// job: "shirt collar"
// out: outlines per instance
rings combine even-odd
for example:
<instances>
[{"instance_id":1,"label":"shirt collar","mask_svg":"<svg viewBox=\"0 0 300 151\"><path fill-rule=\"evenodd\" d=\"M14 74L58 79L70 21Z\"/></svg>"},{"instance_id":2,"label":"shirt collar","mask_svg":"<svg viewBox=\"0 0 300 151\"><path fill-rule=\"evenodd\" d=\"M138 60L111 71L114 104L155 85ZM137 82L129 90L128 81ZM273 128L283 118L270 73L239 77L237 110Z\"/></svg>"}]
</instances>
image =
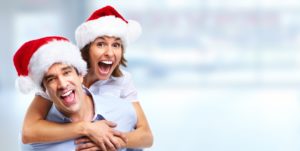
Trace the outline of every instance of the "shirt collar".
<instances>
[{"instance_id":1,"label":"shirt collar","mask_svg":"<svg viewBox=\"0 0 300 151\"><path fill-rule=\"evenodd\" d=\"M107 83L108 82L115 81L123 77L124 76L124 72L125 71L121 70L123 74L123 75L119 77L111 76L107 79L105 80L99 80L95 82L91 85L91 87L93 86L96 87L100 87L98 86L103 85Z\"/></svg>"}]
</instances>

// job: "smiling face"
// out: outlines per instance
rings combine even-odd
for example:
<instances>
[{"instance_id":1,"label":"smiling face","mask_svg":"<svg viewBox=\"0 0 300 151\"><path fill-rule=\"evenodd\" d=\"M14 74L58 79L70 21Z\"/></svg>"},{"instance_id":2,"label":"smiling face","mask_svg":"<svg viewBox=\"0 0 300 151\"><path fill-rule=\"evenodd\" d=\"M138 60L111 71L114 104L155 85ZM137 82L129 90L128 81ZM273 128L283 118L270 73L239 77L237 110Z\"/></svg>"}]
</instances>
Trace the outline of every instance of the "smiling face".
<instances>
[{"instance_id":1,"label":"smiling face","mask_svg":"<svg viewBox=\"0 0 300 151\"><path fill-rule=\"evenodd\" d=\"M83 80L83 77L76 72L75 68L69 65L61 63L57 63L52 65L45 74L43 80L43 85L48 93L51 99L58 110L66 116L68 117L72 114L79 112L82 103L83 97L84 94L82 89L81 84Z\"/></svg>"},{"instance_id":2,"label":"smiling face","mask_svg":"<svg viewBox=\"0 0 300 151\"><path fill-rule=\"evenodd\" d=\"M89 63L90 67L89 70L89 74L93 74L96 81L97 80L105 80L109 78L112 74L115 69L120 63L122 57L123 49L122 42L120 38L111 37L105 36L97 38L91 43L89 53Z\"/></svg>"}]
</instances>

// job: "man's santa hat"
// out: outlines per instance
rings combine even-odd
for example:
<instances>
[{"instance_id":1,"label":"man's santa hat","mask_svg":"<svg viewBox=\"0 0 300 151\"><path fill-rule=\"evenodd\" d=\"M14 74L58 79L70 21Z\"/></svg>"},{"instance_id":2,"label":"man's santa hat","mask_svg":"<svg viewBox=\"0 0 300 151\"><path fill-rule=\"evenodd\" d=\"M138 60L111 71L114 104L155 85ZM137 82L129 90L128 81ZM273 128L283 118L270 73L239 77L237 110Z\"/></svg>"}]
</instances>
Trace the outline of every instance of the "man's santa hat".
<instances>
[{"instance_id":1,"label":"man's santa hat","mask_svg":"<svg viewBox=\"0 0 300 151\"><path fill-rule=\"evenodd\" d=\"M55 63L65 63L74 66L78 70L81 75L85 75L87 70L86 63L82 58L79 49L67 39L63 37L55 36L48 36L50 37L45 37L38 39L32 40L25 43L19 48L15 54L13 59L15 67L19 77L16 80L16 86L21 92L26 94L35 88L42 90L41 86L44 74L48 69L50 67Z\"/></svg>"},{"instance_id":2,"label":"man's santa hat","mask_svg":"<svg viewBox=\"0 0 300 151\"><path fill-rule=\"evenodd\" d=\"M110 6L106 6L93 12L91 16L83 23L78 27L77 28L75 32L75 37L77 44L80 49L84 47L86 45L92 42L97 38L103 36L112 36L121 38L121 39L125 45L134 41L140 36L141 32L141 27L139 23L135 21L131 20L127 20L120 15L114 8Z\"/></svg>"}]
</instances>

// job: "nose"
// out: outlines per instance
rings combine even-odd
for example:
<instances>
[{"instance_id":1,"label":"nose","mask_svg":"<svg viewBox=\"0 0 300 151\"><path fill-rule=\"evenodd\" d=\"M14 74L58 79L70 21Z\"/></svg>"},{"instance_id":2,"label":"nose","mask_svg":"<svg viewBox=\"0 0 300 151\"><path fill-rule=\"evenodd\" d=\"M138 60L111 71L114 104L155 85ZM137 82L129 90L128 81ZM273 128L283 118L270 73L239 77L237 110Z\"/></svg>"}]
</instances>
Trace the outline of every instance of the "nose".
<instances>
[{"instance_id":1,"label":"nose","mask_svg":"<svg viewBox=\"0 0 300 151\"><path fill-rule=\"evenodd\" d=\"M63 76L59 76L61 77L58 77L58 87L59 89L63 89L67 87L67 85L68 85L66 80Z\"/></svg>"},{"instance_id":2,"label":"nose","mask_svg":"<svg viewBox=\"0 0 300 151\"><path fill-rule=\"evenodd\" d=\"M108 46L105 52L105 55L109 56L109 57L113 56L114 52L114 50L112 46Z\"/></svg>"}]
</instances>

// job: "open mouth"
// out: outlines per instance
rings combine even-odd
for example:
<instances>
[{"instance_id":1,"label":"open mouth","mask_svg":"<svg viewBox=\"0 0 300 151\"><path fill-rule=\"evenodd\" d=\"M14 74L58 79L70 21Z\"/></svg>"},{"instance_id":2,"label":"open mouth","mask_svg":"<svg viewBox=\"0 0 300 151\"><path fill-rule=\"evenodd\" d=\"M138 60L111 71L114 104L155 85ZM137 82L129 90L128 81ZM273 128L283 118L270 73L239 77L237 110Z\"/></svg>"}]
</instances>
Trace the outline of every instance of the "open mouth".
<instances>
[{"instance_id":1,"label":"open mouth","mask_svg":"<svg viewBox=\"0 0 300 151\"><path fill-rule=\"evenodd\" d=\"M74 90L70 90L66 92L61 95L60 98L64 101L62 101L64 105L69 106L75 103L75 95Z\"/></svg>"},{"instance_id":2,"label":"open mouth","mask_svg":"<svg viewBox=\"0 0 300 151\"><path fill-rule=\"evenodd\" d=\"M113 62L111 61L102 61L98 62L98 64L99 70L101 74L108 74L113 64Z\"/></svg>"}]
</instances>

